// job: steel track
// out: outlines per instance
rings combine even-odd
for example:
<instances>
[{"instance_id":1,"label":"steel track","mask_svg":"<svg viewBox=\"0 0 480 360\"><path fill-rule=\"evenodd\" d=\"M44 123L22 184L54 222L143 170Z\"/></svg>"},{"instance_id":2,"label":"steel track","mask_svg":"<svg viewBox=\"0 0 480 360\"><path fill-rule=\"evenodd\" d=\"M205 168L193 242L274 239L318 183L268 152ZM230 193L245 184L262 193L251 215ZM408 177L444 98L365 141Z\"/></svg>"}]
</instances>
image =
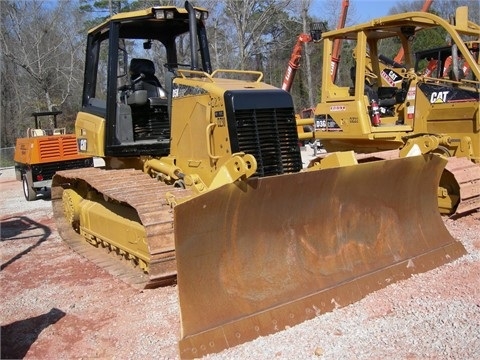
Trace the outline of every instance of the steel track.
<instances>
[{"instance_id":1,"label":"steel track","mask_svg":"<svg viewBox=\"0 0 480 360\"><path fill-rule=\"evenodd\" d=\"M176 268L173 227L173 209L166 200L168 193L172 194L178 199L187 197L192 194L189 190L174 188L156 180L141 171L132 169L112 170L106 170L95 168L83 169L57 172L52 185L52 203L54 215L58 231L63 240L75 251L104 269L114 276L137 288L152 288L172 284L176 281ZM146 238L150 254L149 272L145 274L139 266L133 268L132 263L104 248L93 246L73 228L64 215L62 196L64 189L81 187L85 185L103 195L104 199L130 207L136 210L146 233Z\"/></svg>"}]
</instances>

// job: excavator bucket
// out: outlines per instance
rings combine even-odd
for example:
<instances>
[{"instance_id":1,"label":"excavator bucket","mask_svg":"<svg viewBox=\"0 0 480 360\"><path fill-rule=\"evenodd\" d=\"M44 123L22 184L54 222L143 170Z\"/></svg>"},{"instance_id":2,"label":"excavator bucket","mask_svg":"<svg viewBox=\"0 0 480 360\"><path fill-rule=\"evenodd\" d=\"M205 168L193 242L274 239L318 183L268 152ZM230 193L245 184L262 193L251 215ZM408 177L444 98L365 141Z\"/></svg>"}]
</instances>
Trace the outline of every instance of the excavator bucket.
<instances>
[{"instance_id":1,"label":"excavator bucket","mask_svg":"<svg viewBox=\"0 0 480 360\"><path fill-rule=\"evenodd\" d=\"M466 253L464 247L450 235L443 223L437 207L438 182L446 161L434 154L393 160L369 162L351 166L263 178L249 179L246 183L229 184L188 201L175 207L175 235L181 322L180 357L196 358L276 332L342 306L355 302L372 292L416 273L424 272L460 257Z\"/></svg>"}]
</instances>

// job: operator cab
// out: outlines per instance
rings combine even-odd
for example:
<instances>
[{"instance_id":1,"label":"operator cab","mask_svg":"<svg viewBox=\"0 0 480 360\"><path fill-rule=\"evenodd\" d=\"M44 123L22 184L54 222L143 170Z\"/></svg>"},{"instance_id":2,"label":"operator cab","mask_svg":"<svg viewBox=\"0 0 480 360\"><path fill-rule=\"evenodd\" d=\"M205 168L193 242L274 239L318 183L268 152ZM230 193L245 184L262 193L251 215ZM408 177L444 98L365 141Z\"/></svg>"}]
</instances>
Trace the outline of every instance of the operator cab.
<instances>
[{"instance_id":1,"label":"operator cab","mask_svg":"<svg viewBox=\"0 0 480 360\"><path fill-rule=\"evenodd\" d=\"M172 82L179 67L183 66L211 73L211 68L205 27L203 21L209 15L206 10L193 7L186 2L187 10L170 6L152 8L135 12L115 15L108 21L91 30L88 36L85 81L82 102L82 112L94 115L104 119L105 156L123 157L146 155L164 156L169 154L170 144L170 120L172 88Z\"/></svg>"}]
</instances>

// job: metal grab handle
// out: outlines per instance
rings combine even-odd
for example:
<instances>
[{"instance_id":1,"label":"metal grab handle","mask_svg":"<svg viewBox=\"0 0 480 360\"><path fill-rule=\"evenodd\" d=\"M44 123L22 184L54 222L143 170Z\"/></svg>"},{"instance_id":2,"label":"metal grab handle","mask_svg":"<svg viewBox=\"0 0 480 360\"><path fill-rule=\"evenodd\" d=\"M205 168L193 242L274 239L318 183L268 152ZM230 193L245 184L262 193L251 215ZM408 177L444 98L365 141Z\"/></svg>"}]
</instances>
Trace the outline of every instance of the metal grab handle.
<instances>
[{"instance_id":1,"label":"metal grab handle","mask_svg":"<svg viewBox=\"0 0 480 360\"><path fill-rule=\"evenodd\" d=\"M203 71L196 70L182 69L178 69L178 74L182 76L182 78L187 78L187 76L193 77L194 76L201 77L199 78L204 78L208 79L211 83L215 82L211 75Z\"/></svg>"},{"instance_id":2,"label":"metal grab handle","mask_svg":"<svg viewBox=\"0 0 480 360\"><path fill-rule=\"evenodd\" d=\"M257 77L254 81L254 82L258 82L257 83L261 81L263 77L263 73L259 71L245 70L224 69L223 69L217 69L210 75L213 79L217 74L222 73L236 74L253 75Z\"/></svg>"},{"instance_id":3,"label":"metal grab handle","mask_svg":"<svg viewBox=\"0 0 480 360\"><path fill-rule=\"evenodd\" d=\"M221 157L219 156L214 156L211 150L211 144L210 137L213 131L213 128L217 125L214 123L210 123L206 128L206 134L207 150L209 158L216 161L217 160Z\"/></svg>"}]
</instances>

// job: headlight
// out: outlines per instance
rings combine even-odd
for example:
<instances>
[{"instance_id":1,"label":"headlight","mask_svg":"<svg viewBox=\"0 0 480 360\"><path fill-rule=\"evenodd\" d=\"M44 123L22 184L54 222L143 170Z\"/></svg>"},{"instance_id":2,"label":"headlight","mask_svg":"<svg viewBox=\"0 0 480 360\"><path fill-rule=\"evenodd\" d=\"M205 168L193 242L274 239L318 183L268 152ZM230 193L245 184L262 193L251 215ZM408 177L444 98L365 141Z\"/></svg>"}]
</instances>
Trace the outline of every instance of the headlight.
<instances>
[{"instance_id":1,"label":"headlight","mask_svg":"<svg viewBox=\"0 0 480 360\"><path fill-rule=\"evenodd\" d=\"M156 10L155 13L155 18L158 19L173 19L175 15L175 12L171 10Z\"/></svg>"},{"instance_id":2,"label":"headlight","mask_svg":"<svg viewBox=\"0 0 480 360\"><path fill-rule=\"evenodd\" d=\"M155 18L158 19L164 19L165 17L165 12L161 10L156 10L155 13Z\"/></svg>"},{"instance_id":3,"label":"headlight","mask_svg":"<svg viewBox=\"0 0 480 360\"><path fill-rule=\"evenodd\" d=\"M206 20L208 17L208 12L204 11L195 10L195 15L197 20Z\"/></svg>"}]
</instances>

